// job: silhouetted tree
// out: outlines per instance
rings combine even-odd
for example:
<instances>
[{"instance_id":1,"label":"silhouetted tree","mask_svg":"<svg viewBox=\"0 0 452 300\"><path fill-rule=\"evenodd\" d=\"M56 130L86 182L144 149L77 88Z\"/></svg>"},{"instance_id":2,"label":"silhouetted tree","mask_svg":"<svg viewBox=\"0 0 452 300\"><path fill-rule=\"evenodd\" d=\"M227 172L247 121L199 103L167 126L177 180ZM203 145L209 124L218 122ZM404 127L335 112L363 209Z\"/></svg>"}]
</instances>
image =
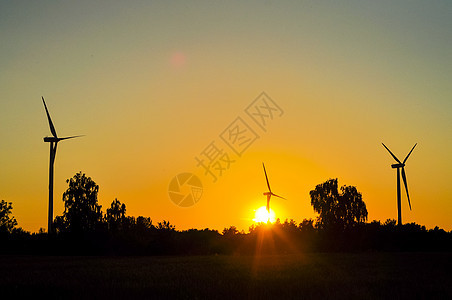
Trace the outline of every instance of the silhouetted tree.
<instances>
[{"instance_id":1,"label":"silhouetted tree","mask_svg":"<svg viewBox=\"0 0 452 300\"><path fill-rule=\"evenodd\" d=\"M99 206L97 198L99 187L92 179L81 172L79 172L72 178L65 181L70 185L63 195L63 199L65 208L63 216L58 216L55 220L55 227L58 232L66 231L75 233L88 232L92 232L98 229L102 226L103 217L100 204Z\"/></svg>"},{"instance_id":2,"label":"silhouetted tree","mask_svg":"<svg viewBox=\"0 0 452 300\"><path fill-rule=\"evenodd\" d=\"M311 200L311 204L316 212L319 213L317 220L316 226L322 229L344 229L349 228L366 221L368 213L364 202L361 195L354 186L341 186L341 193L339 193L337 179L331 179L316 186L315 190L310 191Z\"/></svg>"},{"instance_id":3,"label":"silhouetted tree","mask_svg":"<svg viewBox=\"0 0 452 300\"><path fill-rule=\"evenodd\" d=\"M314 220L305 218L300 224L299 222L298 228L299 228L301 232L313 232L314 230Z\"/></svg>"},{"instance_id":4,"label":"silhouetted tree","mask_svg":"<svg viewBox=\"0 0 452 300\"><path fill-rule=\"evenodd\" d=\"M164 220L162 221L164 222L158 222L157 227L158 230L163 231L175 231L175 226L169 223L171 222Z\"/></svg>"},{"instance_id":5,"label":"silhouetted tree","mask_svg":"<svg viewBox=\"0 0 452 300\"><path fill-rule=\"evenodd\" d=\"M126 224L126 206L123 202L122 204L118 199L116 199L111 203L111 207L107 209L106 214L106 220L109 231L116 232L120 230L123 230Z\"/></svg>"},{"instance_id":6,"label":"silhouetted tree","mask_svg":"<svg viewBox=\"0 0 452 300\"><path fill-rule=\"evenodd\" d=\"M223 236L233 236L239 234L239 230L235 227L237 226L231 226L228 228L224 228L222 232Z\"/></svg>"},{"instance_id":7,"label":"silhouetted tree","mask_svg":"<svg viewBox=\"0 0 452 300\"><path fill-rule=\"evenodd\" d=\"M12 206L12 202L7 202L3 200L1 200L0 205L0 233L12 233L13 230L17 224L17 223L16 219L12 216L10 216L12 212L13 207Z\"/></svg>"},{"instance_id":8,"label":"silhouetted tree","mask_svg":"<svg viewBox=\"0 0 452 300\"><path fill-rule=\"evenodd\" d=\"M152 220L148 217L139 216L136 220L136 225L145 229L152 229L154 227L152 223Z\"/></svg>"},{"instance_id":9,"label":"silhouetted tree","mask_svg":"<svg viewBox=\"0 0 452 300\"><path fill-rule=\"evenodd\" d=\"M387 219L384 223L383 225L387 227L387 228L394 229L396 227L397 221L394 219Z\"/></svg>"},{"instance_id":10,"label":"silhouetted tree","mask_svg":"<svg viewBox=\"0 0 452 300\"><path fill-rule=\"evenodd\" d=\"M291 232L297 232L298 230L297 224L295 220L291 219L290 220L286 219L285 220L283 224L282 222L282 228L284 231Z\"/></svg>"}]
</instances>

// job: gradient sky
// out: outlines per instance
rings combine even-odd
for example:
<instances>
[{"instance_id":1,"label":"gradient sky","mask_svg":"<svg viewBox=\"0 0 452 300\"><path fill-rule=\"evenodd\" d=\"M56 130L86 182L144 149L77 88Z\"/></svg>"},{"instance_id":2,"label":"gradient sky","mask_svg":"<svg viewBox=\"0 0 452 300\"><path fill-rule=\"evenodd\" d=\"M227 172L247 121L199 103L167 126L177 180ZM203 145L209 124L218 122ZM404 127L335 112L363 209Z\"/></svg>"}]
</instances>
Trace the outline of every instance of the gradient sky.
<instances>
[{"instance_id":1,"label":"gradient sky","mask_svg":"<svg viewBox=\"0 0 452 300\"><path fill-rule=\"evenodd\" d=\"M247 230L253 222L254 210L266 204L266 185L262 167L265 161L273 191L289 200L272 199L271 206L281 220L293 218L298 222L315 217L308 192L330 178L338 178L340 185L355 185L362 194L371 220L397 219L396 172L390 165L395 162L382 146L382 141L402 160L417 141L417 146L407 162L406 171L413 210L409 211L406 195L402 194L402 221L452 230L452 83L452 1L215 1L6 1L0 2L0 199L13 203L13 213L21 227L32 232L47 227L49 145L41 139L50 135L41 96L45 98L58 134L64 136L82 134L86 137L60 142L55 163L54 215L63 213L62 194L67 187L66 180L81 170L100 185L99 201L104 211L116 197L127 205L127 215L148 216L155 222L169 220L177 229L204 228L222 229L231 225ZM170 201L167 190L170 180L181 172L195 172L205 186L201 200L191 208L181 208ZM261 136L239 158L222 143L219 135L240 115ZM198 168L195 159L213 140L236 160L215 183ZM270 122L265 133L248 119L244 110L263 90L280 106L284 114Z\"/></svg>"}]
</instances>

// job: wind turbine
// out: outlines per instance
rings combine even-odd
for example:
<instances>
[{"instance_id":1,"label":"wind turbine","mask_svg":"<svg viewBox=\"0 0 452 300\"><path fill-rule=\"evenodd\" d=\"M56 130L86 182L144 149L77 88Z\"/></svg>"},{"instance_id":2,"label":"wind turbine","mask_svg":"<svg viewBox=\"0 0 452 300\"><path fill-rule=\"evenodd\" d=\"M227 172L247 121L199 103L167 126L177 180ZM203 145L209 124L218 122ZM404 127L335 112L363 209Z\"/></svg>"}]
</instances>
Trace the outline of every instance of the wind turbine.
<instances>
[{"instance_id":1,"label":"wind turbine","mask_svg":"<svg viewBox=\"0 0 452 300\"><path fill-rule=\"evenodd\" d=\"M268 213L270 213L270 200L271 196L273 196L287 200L287 199L273 193L271 190L267 174L264 163L263 162L263 167L265 175L268 188L269 191L267 192L265 192L262 194L267 196L267 204L266 208Z\"/></svg>"},{"instance_id":2,"label":"wind turbine","mask_svg":"<svg viewBox=\"0 0 452 300\"><path fill-rule=\"evenodd\" d=\"M382 143L382 144L391 155L397 162L396 164L392 164L391 167L397 169L397 196L398 218L398 225L402 225L401 204L401 199L400 178L400 173L401 173L404 184L410 209L411 211L411 205L408 190L406 176L404 166L405 168L405 163L417 144L417 142L402 162ZM401 168L401 172L400 171Z\"/></svg>"},{"instance_id":3,"label":"wind turbine","mask_svg":"<svg viewBox=\"0 0 452 300\"><path fill-rule=\"evenodd\" d=\"M45 108L51 133L52 133L52 137L44 137L44 142L50 142L50 152L49 175L49 200L48 223L48 232L49 234L53 232L53 227L52 225L53 221L53 187L54 167L54 163L56 155L57 145L59 141L67 139L75 138L81 136L73 136L60 138L58 137L54 126L47 108L44 98L42 96L42 100Z\"/></svg>"}]
</instances>

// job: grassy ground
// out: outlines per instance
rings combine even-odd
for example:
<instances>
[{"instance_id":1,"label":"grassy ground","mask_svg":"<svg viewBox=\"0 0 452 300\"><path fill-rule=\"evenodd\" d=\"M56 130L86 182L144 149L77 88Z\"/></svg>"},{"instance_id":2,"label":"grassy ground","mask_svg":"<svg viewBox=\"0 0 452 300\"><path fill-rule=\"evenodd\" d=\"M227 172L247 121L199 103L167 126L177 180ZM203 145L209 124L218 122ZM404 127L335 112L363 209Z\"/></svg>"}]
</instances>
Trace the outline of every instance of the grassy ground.
<instances>
[{"instance_id":1,"label":"grassy ground","mask_svg":"<svg viewBox=\"0 0 452 300\"><path fill-rule=\"evenodd\" d=\"M310 254L263 256L258 258L250 256L204 256L170 257L46 257L26 256L22 257L0 256L0 295L3 300L12 297L44 296L48 298L94 298L197 299L385 299L452 299L452 253L375 253L341 254Z\"/></svg>"}]
</instances>

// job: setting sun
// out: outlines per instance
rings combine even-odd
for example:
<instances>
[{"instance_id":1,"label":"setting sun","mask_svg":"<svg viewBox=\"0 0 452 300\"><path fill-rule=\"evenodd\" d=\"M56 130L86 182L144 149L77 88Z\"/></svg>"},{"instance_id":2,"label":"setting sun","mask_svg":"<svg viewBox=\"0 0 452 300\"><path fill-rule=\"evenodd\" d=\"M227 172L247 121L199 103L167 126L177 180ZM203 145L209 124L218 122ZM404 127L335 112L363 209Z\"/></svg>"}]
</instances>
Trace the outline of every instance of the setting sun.
<instances>
[{"instance_id":1,"label":"setting sun","mask_svg":"<svg viewBox=\"0 0 452 300\"><path fill-rule=\"evenodd\" d=\"M265 206L263 206L261 207L255 211L255 218L252 220L258 223L263 222L265 223L268 222L272 223L275 222L276 218L275 216L275 212L270 208L270 212L268 212Z\"/></svg>"}]
</instances>

